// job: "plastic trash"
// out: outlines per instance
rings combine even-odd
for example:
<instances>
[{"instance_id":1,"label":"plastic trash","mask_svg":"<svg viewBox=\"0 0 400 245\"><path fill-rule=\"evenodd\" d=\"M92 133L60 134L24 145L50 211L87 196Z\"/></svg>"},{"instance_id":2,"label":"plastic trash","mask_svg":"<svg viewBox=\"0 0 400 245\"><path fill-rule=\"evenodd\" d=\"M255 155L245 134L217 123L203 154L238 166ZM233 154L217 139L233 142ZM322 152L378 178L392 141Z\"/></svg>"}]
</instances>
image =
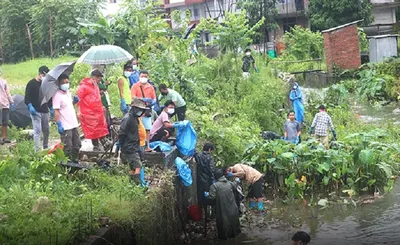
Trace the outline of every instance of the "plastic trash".
<instances>
[{"instance_id":1,"label":"plastic trash","mask_svg":"<svg viewBox=\"0 0 400 245\"><path fill-rule=\"evenodd\" d=\"M194 155L197 141L197 136L195 131L190 121L186 120L174 123L174 126L177 130L176 139L176 143L177 147L181 154L185 156L192 156Z\"/></svg>"},{"instance_id":2,"label":"plastic trash","mask_svg":"<svg viewBox=\"0 0 400 245\"><path fill-rule=\"evenodd\" d=\"M172 150L172 148L168 143L160 141L154 141L156 142L151 142L150 144L150 148L153 150L157 148L158 146L159 148L162 152L168 152Z\"/></svg>"},{"instance_id":3,"label":"plastic trash","mask_svg":"<svg viewBox=\"0 0 400 245\"><path fill-rule=\"evenodd\" d=\"M175 164L177 168L179 176L183 184L188 187L189 186L191 186L193 181L192 178L192 174L191 170L188 165L184 160L179 157L178 156L175 160Z\"/></svg>"}]
</instances>

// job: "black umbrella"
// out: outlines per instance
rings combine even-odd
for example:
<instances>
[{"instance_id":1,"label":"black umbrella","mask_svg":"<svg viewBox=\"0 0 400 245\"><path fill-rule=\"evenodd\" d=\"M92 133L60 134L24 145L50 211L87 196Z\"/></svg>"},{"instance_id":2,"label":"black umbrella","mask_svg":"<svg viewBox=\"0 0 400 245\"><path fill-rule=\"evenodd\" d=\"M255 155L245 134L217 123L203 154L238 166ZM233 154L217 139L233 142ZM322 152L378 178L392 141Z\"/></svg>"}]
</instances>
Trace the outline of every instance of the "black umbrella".
<instances>
[{"instance_id":1,"label":"black umbrella","mask_svg":"<svg viewBox=\"0 0 400 245\"><path fill-rule=\"evenodd\" d=\"M24 128L31 124L31 120L30 113L26 104L25 103L24 98L25 100L24 96L20 95L16 95L12 96L14 102L15 110L16 111L11 111L10 115L10 119L13 124L17 127Z\"/></svg>"},{"instance_id":2,"label":"black umbrella","mask_svg":"<svg viewBox=\"0 0 400 245\"><path fill-rule=\"evenodd\" d=\"M189 25L185 32L183 36L184 39L187 39L192 31L195 29L196 25L195 23L190 25Z\"/></svg>"},{"instance_id":3,"label":"black umbrella","mask_svg":"<svg viewBox=\"0 0 400 245\"><path fill-rule=\"evenodd\" d=\"M69 62L67 63L59 64L48 72L44 78L42 82L40 91L39 92L39 98L41 102L42 105L50 100L58 90L57 80L61 74L64 74L69 76L72 72L75 64L75 62Z\"/></svg>"}]
</instances>

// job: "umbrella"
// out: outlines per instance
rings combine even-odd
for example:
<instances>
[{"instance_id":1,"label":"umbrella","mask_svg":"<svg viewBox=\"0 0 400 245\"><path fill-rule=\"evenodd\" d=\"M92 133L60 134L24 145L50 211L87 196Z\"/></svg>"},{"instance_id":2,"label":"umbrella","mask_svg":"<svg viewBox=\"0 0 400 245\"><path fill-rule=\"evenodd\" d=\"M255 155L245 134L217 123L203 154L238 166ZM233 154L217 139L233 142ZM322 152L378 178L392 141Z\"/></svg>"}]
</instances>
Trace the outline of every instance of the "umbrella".
<instances>
[{"instance_id":1,"label":"umbrella","mask_svg":"<svg viewBox=\"0 0 400 245\"><path fill-rule=\"evenodd\" d=\"M57 80L61 74L64 74L69 76L72 72L75 64L75 62L69 62L67 63L63 63L58 65L49 71L44 78L42 82L40 91L39 96L42 105L47 102L52 98L59 88L57 84Z\"/></svg>"},{"instance_id":2,"label":"umbrella","mask_svg":"<svg viewBox=\"0 0 400 245\"><path fill-rule=\"evenodd\" d=\"M20 95L15 95L13 96L12 97L14 102L15 110L16 111L11 111L10 115L10 119L13 124L17 127L22 128L26 128L29 124L30 126L31 120L30 113L26 104L24 100L25 100L24 96Z\"/></svg>"},{"instance_id":3,"label":"umbrella","mask_svg":"<svg viewBox=\"0 0 400 245\"><path fill-rule=\"evenodd\" d=\"M193 24L192 24L189 26L188 27L186 30L184 35L183 36L184 39L187 39L192 31L195 29L196 25L195 23Z\"/></svg>"},{"instance_id":4,"label":"umbrella","mask_svg":"<svg viewBox=\"0 0 400 245\"><path fill-rule=\"evenodd\" d=\"M84 63L92 65L104 65L116 63L119 63L131 60L133 57L131 54L122 48L118 46L112 45L101 45L99 46L93 46L88 50L79 58L77 62L80 63Z\"/></svg>"}]
</instances>

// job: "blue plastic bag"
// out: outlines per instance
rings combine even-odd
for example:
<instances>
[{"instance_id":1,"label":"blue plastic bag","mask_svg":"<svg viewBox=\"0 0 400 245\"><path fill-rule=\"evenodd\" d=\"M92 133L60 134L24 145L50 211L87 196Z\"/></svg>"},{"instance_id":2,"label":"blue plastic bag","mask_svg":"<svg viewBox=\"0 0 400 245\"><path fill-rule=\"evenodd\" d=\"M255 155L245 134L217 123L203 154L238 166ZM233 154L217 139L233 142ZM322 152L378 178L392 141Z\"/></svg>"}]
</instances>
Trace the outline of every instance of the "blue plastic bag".
<instances>
[{"instance_id":1,"label":"blue plastic bag","mask_svg":"<svg viewBox=\"0 0 400 245\"><path fill-rule=\"evenodd\" d=\"M150 144L150 148L154 150L155 149L158 147L160 147L160 150L163 152L168 152L172 150L172 147L167 143L160 141L154 141L156 142L151 142Z\"/></svg>"},{"instance_id":2,"label":"blue plastic bag","mask_svg":"<svg viewBox=\"0 0 400 245\"><path fill-rule=\"evenodd\" d=\"M176 144L179 151L185 156L192 156L194 155L197 141L197 136L195 131L190 121L186 120L174 123L174 127L177 129L176 140Z\"/></svg>"},{"instance_id":3,"label":"blue plastic bag","mask_svg":"<svg viewBox=\"0 0 400 245\"><path fill-rule=\"evenodd\" d=\"M192 180L192 174L191 170L188 165L184 160L179 157L178 156L175 160L175 164L177 168L178 172L178 173L183 184L188 187L189 186L191 186L193 181Z\"/></svg>"}]
</instances>

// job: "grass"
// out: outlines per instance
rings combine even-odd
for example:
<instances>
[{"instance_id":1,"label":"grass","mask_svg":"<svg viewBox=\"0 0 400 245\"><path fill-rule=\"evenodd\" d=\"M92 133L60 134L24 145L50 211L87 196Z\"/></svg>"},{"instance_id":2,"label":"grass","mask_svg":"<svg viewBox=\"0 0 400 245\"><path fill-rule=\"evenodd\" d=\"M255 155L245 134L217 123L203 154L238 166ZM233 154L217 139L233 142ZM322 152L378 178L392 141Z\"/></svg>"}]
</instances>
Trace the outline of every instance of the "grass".
<instances>
[{"instance_id":1,"label":"grass","mask_svg":"<svg viewBox=\"0 0 400 245\"><path fill-rule=\"evenodd\" d=\"M76 57L68 56L62 56L64 57L57 58L51 59L53 58L42 58L31 60L24 62L16 64L6 64L1 66L2 73L2 77L10 84L12 88L16 87L25 86L29 80L37 76L38 70L39 67L45 65L51 69L60 63L69 62L73 61L77 59Z\"/></svg>"}]
</instances>

